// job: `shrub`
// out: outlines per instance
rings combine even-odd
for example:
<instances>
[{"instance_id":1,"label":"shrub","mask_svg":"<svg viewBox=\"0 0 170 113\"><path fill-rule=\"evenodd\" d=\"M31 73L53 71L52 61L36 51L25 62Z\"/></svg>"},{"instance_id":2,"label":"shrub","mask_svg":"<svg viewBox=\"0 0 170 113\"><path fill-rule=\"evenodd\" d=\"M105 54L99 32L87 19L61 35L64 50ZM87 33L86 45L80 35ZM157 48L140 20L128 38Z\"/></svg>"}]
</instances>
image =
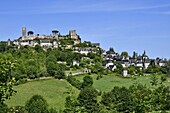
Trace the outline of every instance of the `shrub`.
<instances>
[{"instance_id":1,"label":"shrub","mask_svg":"<svg viewBox=\"0 0 170 113\"><path fill-rule=\"evenodd\" d=\"M0 104L0 113L7 113L8 107L6 104Z\"/></svg>"},{"instance_id":2,"label":"shrub","mask_svg":"<svg viewBox=\"0 0 170 113\"><path fill-rule=\"evenodd\" d=\"M35 95L33 96L32 96L30 100L26 103L25 108L28 112L29 113L48 113L48 109L47 108L48 106L46 100L40 95Z\"/></svg>"},{"instance_id":3,"label":"shrub","mask_svg":"<svg viewBox=\"0 0 170 113\"><path fill-rule=\"evenodd\" d=\"M16 106L9 108L9 109L8 113L28 113L25 109L25 107L21 106Z\"/></svg>"},{"instance_id":4,"label":"shrub","mask_svg":"<svg viewBox=\"0 0 170 113\"><path fill-rule=\"evenodd\" d=\"M66 79L70 84L78 89L81 89L82 83L78 80L77 80L73 77L69 77L71 76L67 77L67 79Z\"/></svg>"}]
</instances>

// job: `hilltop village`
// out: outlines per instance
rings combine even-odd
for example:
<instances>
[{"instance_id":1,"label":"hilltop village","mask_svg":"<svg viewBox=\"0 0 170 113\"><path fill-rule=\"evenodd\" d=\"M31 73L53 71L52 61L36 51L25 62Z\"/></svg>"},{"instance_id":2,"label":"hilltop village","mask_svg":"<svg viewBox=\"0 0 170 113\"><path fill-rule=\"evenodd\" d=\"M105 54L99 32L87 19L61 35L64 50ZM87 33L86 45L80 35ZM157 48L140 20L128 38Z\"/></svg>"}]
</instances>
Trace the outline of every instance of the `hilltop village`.
<instances>
[{"instance_id":1,"label":"hilltop village","mask_svg":"<svg viewBox=\"0 0 170 113\"><path fill-rule=\"evenodd\" d=\"M28 31L27 33L26 27L23 27L22 30L22 36L19 38L12 41L9 39L7 42L8 46L12 46L10 45L16 46L19 48L22 46L27 46L34 47L37 45L38 45L45 49L51 48L53 49L57 48L61 50L70 50L74 52L86 55L90 53L98 54L102 56L103 60L102 66L106 69L113 71L116 69L118 64L121 64L123 68L125 68L131 66L138 67L141 69L147 69L149 65L153 65L164 66L165 64L164 60L159 58L154 59L150 59L147 55L145 51L144 52L142 55L139 55L135 52L134 52L132 57L128 55L128 53L127 52L123 52L120 54L115 52L113 48L109 48L111 49L107 51L103 50L100 46L100 43L92 43L87 41L81 42L81 38L80 37L76 32L76 30L70 30L68 34L66 35L61 35L59 31L57 30L53 30L51 35L41 35L37 34L35 35L33 31ZM74 66L75 65L79 65L79 61L73 61ZM124 71L126 72L122 75L126 76L128 72Z\"/></svg>"},{"instance_id":2,"label":"hilltop village","mask_svg":"<svg viewBox=\"0 0 170 113\"><path fill-rule=\"evenodd\" d=\"M99 43L84 42L83 44L81 43L81 39L79 35L76 32L76 30L71 30L70 29L69 34L65 35L61 35L59 31L58 30L54 30L53 29L52 34L48 35L42 35L36 34L35 36L33 31L26 31L26 27L23 27L22 30L22 36L19 38L13 41L12 42L9 38L8 43L8 45L14 45L19 47L22 46L27 46L36 47L34 46L38 45L44 48L44 49L51 48L59 48L63 50L66 49L70 49L74 51L82 54L86 54L86 55L91 52L96 54L99 49L98 49L100 45ZM85 44L86 47L83 46L83 48L80 46L84 44Z\"/></svg>"},{"instance_id":3,"label":"hilltop village","mask_svg":"<svg viewBox=\"0 0 170 113\"><path fill-rule=\"evenodd\" d=\"M51 35L35 35L33 31L27 31L24 26L22 29L22 36L15 40L1 41L0 44L0 68L1 72L0 81L0 88L2 89L0 92L3 96L0 102L7 102L0 109L3 113L7 113L6 110L10 113L18 112L23 113L27 112L30 113L57 113L58 110L61 113L72 113L76 112L87 113L94 113L132 112L137 113L143 111L148 112L164 110L165 111L170 109L170 91L170 86L168 86L170 82L170 61L158 58L154 59L149 58L145 50L141 55L135 52L134 51L132 57L125 51L118 53L112 48L106 51L101 48L99 43L94 43L87 41L82 42L80 35L77 34L76 30L70 30L67 35L63 35L57 30L53 30ZM6 100L12 96L11 101ZM15 96L11 95L18 91ZM18 100L22 100L23 104ZM45 97L48 101L42 98ZM37 108L40 108L38 112Z\"/></svg>"}]
</instances>

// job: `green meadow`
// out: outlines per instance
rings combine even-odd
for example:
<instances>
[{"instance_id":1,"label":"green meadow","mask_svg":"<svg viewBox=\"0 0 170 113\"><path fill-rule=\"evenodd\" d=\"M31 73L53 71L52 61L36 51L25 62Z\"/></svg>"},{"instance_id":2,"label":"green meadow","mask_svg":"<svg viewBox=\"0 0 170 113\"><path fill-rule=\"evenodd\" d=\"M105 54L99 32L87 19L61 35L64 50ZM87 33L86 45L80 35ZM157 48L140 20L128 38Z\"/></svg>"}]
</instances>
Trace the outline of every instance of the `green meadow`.
<instances>
[{"instance_id":1,"label":"green meadow","mask_svg":"<svg viewBox=\"0 0 170 113\"><path fill-rule=\"evenodd\" d=\"M116 86L123 87L123 86L128 88L131 85L136 83L140 83L147 86L148 87L152 88L153 87L150 82L151 80L151 76L142 76L138 77L140 76L132 77L123 77L115 76L114 74L110 75L103 75L103 77L101 79L97 80L96 81L97 75L94 74L89 76L93 77L94 82L93 86L97 89L101 91L105 91L106 92L112 90L114 86L115 87ZM83 76L75 76L76 78L77 79L81 81L83 81L83 77L85 76L81 75ZM167 81L164 83L162 84L166 85L170 85L170 78L167 78ZM158 87L160 84L160 77L162 76L157 75L158 81Z\"/></svg>"},{"instance_id":2,"label":"green meadow","mask_svg":"<svg viewBox=\"0 0 170 113\"><path fill-rule=\"evenodd\" d=\"M14 106L24 106L27 100L29 100L33 95L37 94L42 95L49 105L49 106L54 108L58 110L60 110L64 108L65 98L69 95L65 92L69 91L67 87L71 85L65 80L48 79L50 80L45 80L31 81L24 84L19 85L14 87L14 89L18 92L14 95L13 95L11 99L6 101L6 102L9 107ZM75 90L78 94L78 90L75 88L72 89Z\"/></svg>"},{"instance_id":3,"label":"green meadow","mask_svg":"<svg viewBox=\"0 0 170 113\"><path fill-rule=\"evenodd\" d=\"M14 87L14 88L17 92L11 99L6 101L6 102L10 108L10 106L15 106L19 105L20 106L24 106L26 101L30 99L31 97L32 96L36 94L42 95L47 101L50 107L52 107L58 110L63 110L64 108L65 99L68 94L66 93L68 90L67 86L72 87L76 95L80 92L75 88L71 86L70 85L66 80L61 80L51 79L47 79L49 80L45 80L31 81ZM96 81L97 75L93 74L94 75L89 75L93 77L94 82L93 86L97 89L101 91L105 91L106 92L112 90L114 86L118 86L122 87L123 86L128 87L133 84L136 83L140 83L145 85L148 87L153 88L153 87L150 82L151 76L132 77L126 78L115 76L114 74L110 75L103 75L103 77L101 79L97 80ZM79 76L73 76L77 79L81 81L83 81L83 77L86 75L81 75ZM168 78L164 85L170 85L170 78ZM160 76L157 76L158 80L158 85L160 82Z\"/></svg>"}]
</instances>

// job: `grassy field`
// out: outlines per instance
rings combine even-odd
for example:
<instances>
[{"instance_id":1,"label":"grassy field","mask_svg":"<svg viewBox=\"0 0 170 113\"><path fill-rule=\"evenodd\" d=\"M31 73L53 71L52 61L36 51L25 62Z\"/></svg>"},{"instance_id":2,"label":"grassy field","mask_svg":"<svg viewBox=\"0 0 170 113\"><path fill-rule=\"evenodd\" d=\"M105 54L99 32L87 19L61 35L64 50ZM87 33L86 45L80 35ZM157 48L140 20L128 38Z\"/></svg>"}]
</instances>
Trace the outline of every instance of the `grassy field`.
<instances>
[{"instance_id":1,"label":"grassy field","mask_svg":"<svg viewBox=\"0 0 170 113\"><path fill-rule=\"evenodd\" d=\"M12 96L12 98L6 102L10 108L10 106L16 106L18 105L23 106L24 106L26 101L30 99L31 97L32 96L36 94L42 95L47 101L50 107L56 108L57 110L61 110L64 108L65 98L68 94L64 93L65 92L69 90L65 87L71 86L70 85L66 80L62 80L50 79L48 80L43 80L35 81L31 81L21 85L16 86L13 88L17 91L16 95ZM96 80L97 75L89 75L92 76L94 81L94 85L93 86L97 89L103 91L107 91L105 92L112 90L114 86L123 86L128 87L134 83L136 82L139 83L146 84L147 86L152 88L151 84L150 83L150 76L145 76L129 78L124 78L116 76L114 74L112 75L104 75L100 80ZM83 77L86 75L81 75L83 76L75 76L77 80L83 81ZM170 85L170 78L168 78L168 80L163 84L167 85ZM73 88L73 89L77 95L79 92L77 89ZM157 77L160 78L160 76ZM160 81L159 82L160 84Z\"/></svg>"},{"instance_id":2,"label":"grassy field","mask_svg":"<svg viewBox=\"0 0 170 113\"><path fill-rule=\"evenodd\" d=\"M16 105L24 106L26 101L30 99L31 97L32 96L36 94L42 95L47 101L50 107L57 108L55 109L59 110L64 108L65 98L69 94L63 93L69 90L66 87L70 86L70 84L64 80L60 80L52 79L49 80L44 80L34 81L28 82L24 84L16 86L14 88L17 92L11 99L6 101L6 102L9 107L12 106L18 106ZM72 89L75 90L78 94L78 90L74 88Z\"/></svg>"},{"instance_id":3,"label":"grassy field","mask_svg":"<svg viewBox=\"0 0 170 113\"><path fill-rule=\"evenodd\" d=\"M150 81L151 81L150 78L151 80L151 76L144 76L138 77L124 78L116 76L114 74L110 75L103 75L103 78L99 79L101 80L96 80L97 76L98 75L89 75L92 76L94 81L94 85L93 86L97 89L103 91L107 91L105 92L112 90L114 86L118 86L122 87L123 86L128 87L133 84L136 83L140 83L145 85L151 88L152 88ZM83 81L83 77L85 76L81 75L83 76L75 76L76 78L77 79L81 81ZM168 78L168 80L163 84L167 85L170 85L170 78ZM159 81L157 82L160 83L160 76L157 76Z\"/></svg>"}]
</instances>

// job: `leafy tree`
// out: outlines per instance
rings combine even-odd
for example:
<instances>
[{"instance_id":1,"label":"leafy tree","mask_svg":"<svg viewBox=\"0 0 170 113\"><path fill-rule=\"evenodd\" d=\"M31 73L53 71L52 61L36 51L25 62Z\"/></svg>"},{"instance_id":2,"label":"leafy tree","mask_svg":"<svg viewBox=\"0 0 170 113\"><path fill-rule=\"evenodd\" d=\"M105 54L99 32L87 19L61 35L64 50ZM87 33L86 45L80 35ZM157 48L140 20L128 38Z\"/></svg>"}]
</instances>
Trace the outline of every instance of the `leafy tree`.
<instances>
[{"instance_id":1,"label":"leafy tree","mask_svg":"<svg viewBox=\"0 0 170 113\"><path fill-rule=\"evenodd\" d=\"M65 74L66 66L65 64L58 64L56 65L55 74L55 78L61 79L65 78Z\"/></svg>"},{"instance_id":2,"label":"leafy tree","mask_svg":"<svg viewBox=\"0 0 170 113\"><path fill-rule=\"evenodd\" d=\"M121 74L122 70L123 70L123 66L121 64L117 64L116 67L117 68L113 71L119 74Z\"/></svg>"},{"instance_id":3,"label":"leafy tree","mask_svg":"<svg viewBox=\"0 0 170 113\"><path fill-rule=\"evenodd\" d=\"M37 45L36 45L34 49L37 51L35 52L41 53L39 52L43 52L43 48L41 46Z\"/></svg>"},{"instance_id":4,"label":"leafy tree","mask_svg":"<svg viewBox=\"0 0 170 113\"><path fill-rule=\"evenodd\" d=\"M7 43L5 42L0 42L0 52L3 52L7 50Z\"/></svg>"},{"instance_id":5,"label":"leafy tree","mask_svg":"<svg viewBox=\"0 0 170 113\"><path fill-rule=\"evenodd\" d=\"M136 57L138 56L136 52L134 50L133 55L132 57L134 58L138 58Z\"/></svg>"},{"instance_id":6,"label":"leafy tree","mask_svg":"<svg viewBox=\"0 0 170 113\"><path fill-rule=\"evenodd\" d=\"M15 80L12 76L11 72L13 71L15 67L15 63L8 59L5 59L1 58L0 61L0 104L3 104L5 100L10 98L13 94L15 91L14 92L13 87Z\"/></svg>"},{"instance_id":7,"label":"leafy tree","mask_svg":"<svg viewBox=\"0 0 170 113\"><path fill-rule=\"evenodd\" d=\"M87 56L88 57L91 59L94 59L96 55L95 53L88 53Z\"/></svg>"},{"instance_id":8,"label":"leafy tree","mask_svg":"<svg viewBox=\"0 0 170 113\"><path fill-rule=\"evenodd\" d=\"M161 83L159 84L161 84L167 80L167 79L166 75L162 75L161 78Z\"/></svg>"},{"instance_id":9,"label":"leafy tree","mask_svg":"<svg viewBox=\"0 0 170 113\"><path fill-rule=\"evenodd\" d=\"M54 62L50 62L46 65L47 71L48 72L50 76L54 76L55 75L55 71L57 67L57 66Z\"/></svg>"},{"instance_id":10,"label":"leafy tree","mask_svg":"<svg viewBox=\"0 0 170 113\"><path fill-rule=\"evenodd\" d=\"M156 75L152 75L154 76L151 76L151 81L150 82L152 86L156 86L158 83L158 77L157 79Z\"/></svg>"},{"instance_id":11,"label":"leafy tree","mask_svg":"<svg viewBox=\"0 0 170 113\"><path fill-rule=\"evenodd\" d=\"M83 79L82 88L88 87L93 85L93 78L90 76L85 76Z\"/></svg>"},{"instance_id":12,"label":"leafy tree","mask_svg":"<svg viewBox=\"0 0 170 113\"><path fill-rule=\"evenodd\" d=\"M150 99L152 98L150 94L153 92L150 90L145 86L144 85L135 83L136 84L131 85L129 88L129 90L133 99L132 103L133 102L132 106L133 104L133 111L135 111L137 113L142 113L149 112L150 110L150 105L151 107L150 103Z\"/></svg>"},{"instance_id":13,"label":"leafy tree","mask_svg":"<svg viewBox=\"0 0 170 113\"><path fill-rule=\"evenodd\" d=\"M52 54L51 54L47 57L46 62L47 65L49 62L53 62L55 64L57 60L56 61L56 57Z\"/></svg>"},{"instance_id":14,"label":"leafy tree","mask_svg":"<svg viewBox=\"0 0 170 113\"><path fill-rule=\"evenodd\" d=\"M57 113L57 112L54 108L50 108L48 111L48 113Z\"/></svg>"},{"instance_id":15,"label":"leafy tree","mask_svg":"<svg viewBox=\"0 0 170 113\"><path fill-rule=\"evenodd\" d=\"M128 52L122 52L121 55L122 56L128 57Z\"/></svg>"},{"instance_id":16,"label":"leafy tree","mask_svg":"<svg viewBox=\"0 0 170 113\"><path fill-rule=\"evenodd\" d=\"M2 103L0 103L0 113L7 113L8 109L8 106L6 104Z\"/></svg>"},{"instance_id":17,"label":"leafy tree","mask_svg":"<svg viewBox=\"0 0 170 113\"><path fill-rule=\"evenodd\" d=\"M28 65L27 68L26 72L27 76L31 79L34 79L38 77L38 70L36 66Z\"/></svg>"},{"instance_id":18,"label":"leafy tree","mask_svg":"<svg viewBox=\"0 0 170 113\"><path fill-rule=\"evenodd\" d=\"M55 76L53 76L57 79L61 79L65 78L65 72L61 70L57 70L59 71L55 71Z\"/></svg>"},{"instance_id":19,"label":"leafy tree","mask_svg":"<svg viewBox=\"0 0 170 113\"><path fill-rule=\"evenodd\" d=\"M10 108L9 107L8 113L28 113L25 109L25 107L21 106L15 106Z\"/></svg>"},{"instance_id":20,"label":"leafy tree","mask_svg":"<svg viewBox=\"0 0 170 113\"><path fill-rule=\"evenodd\" d=\"M97 101L98 93L98 91L92 87L86 87L82 89L81 89L80 93L77 99L78 101L78 105L80 106L81 112L82 112L93 113L91 112L96 113L94 112L98 113L100 112L99 105Z\"/></svg>"},{"instance_id":21,"label":"leafy tree","mask_svg":"<svg viewBox=\"0 0 170 113\"><path fill-rule=\"evenodd\" d=\"M76 106L77 104L77 99L73 96L68 96L66 97L65 108L63 112L66 113L76 113L74 112L78 111L78 107Z\"/></svg>"},{"instance_id":22,"label":"leafy tree","mask_svg":"<svg viewBox=\"0 0 170 113\"><path fill-rule=\"evenodd\" d=\"M71 77L69 75L69 78L68 76L66 80L73 86L80 90L82 86L82 83L78 80L75 79L77 78Z\"/></svg>"},{"instance_id":23,"label":"leafy tree","mask_svg":"<svg viewBox=\"0 0 170 113\"><path fill-rule=\"evenodd\" d=\"M126 69L128 70L128 74L133 75L137 74L136 73L136 70L134 66L130 66Z\"/></svg>"},{"instance_id":24,"label":"leafy tree","mask_svg":"<svg viewBox=\"0 0 170 113\"><path fill-rule=\"evenodd\" d=\"M48 113L48 108L47 110L48 106L48 105L45 99L40 95L34 95L34 97L33 95L29 101L28 100L25 106L25 108L28 112L29 113Z\"/></svg>"},{"instance_id":25,"label":"leafy tree","mask_svg":"<svg viewBox=\"0 0 170 113\"><path fill-rule=\"evenodd\" d=\"M157 88L154 90L153 90L152 94L151 103L152 107L151 105L152 110L157 111L163 111L170 110L170 90L166 87L162 85L161 86Z\"/></svg>"},{"instance_id":26,"label":"leafy tree","mask_svg":"<svg viewBox=\"0 0 170 113\"><path fill-rule=\"evenodd\" d=\"M123 87L122 88L118 87L114 87L112 91L104 94L102 97L102 99L101 104L102 104L108 107L109 110L113 110L119 112L132 112L133 110L133 99L130 92L127 88Z\"/></svg>"},{"instance_id":27,"label":"leafy tree","mask_svg":"<svg viewBox=\"0 0 170 113\"><path fill-rule=\"evenodd\" d=\"M114 52L115 52L113 48L110 48L109 51Z\"/></svg>"}]
</instances>

